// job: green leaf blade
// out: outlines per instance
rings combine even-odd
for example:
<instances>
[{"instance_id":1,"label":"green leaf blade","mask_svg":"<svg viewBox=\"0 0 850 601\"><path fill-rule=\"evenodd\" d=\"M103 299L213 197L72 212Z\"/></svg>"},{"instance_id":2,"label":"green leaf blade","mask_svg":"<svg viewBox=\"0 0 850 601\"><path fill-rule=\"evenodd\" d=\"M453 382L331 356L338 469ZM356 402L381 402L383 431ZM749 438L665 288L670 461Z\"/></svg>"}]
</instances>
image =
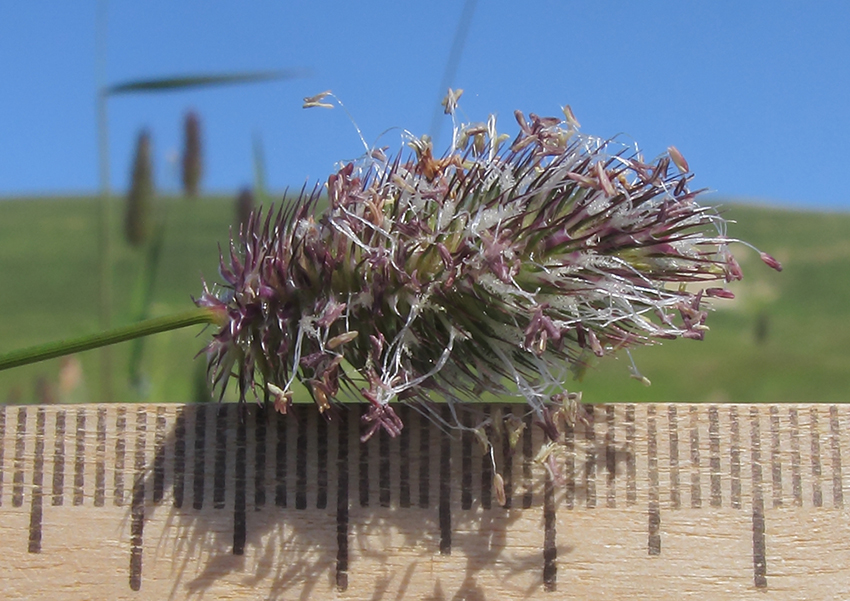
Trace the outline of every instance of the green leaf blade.
<instances>
[{"instance_id":1,"label":"green leaf blade","mask_svg":"<svg viewBox=\"0 0 850 601\"><path fill-rule=\"evenodd\" d=\"M215 74L192 74L160 78L132 80L109 86L105 90L105 94L110 96L137 93L150 93L174 91L179 91L202 87L216 87L279 80L291 79L306 76L305 72L298 70L278 70L274 71L264 71L242 72Z\"/></svg>"}]
</instances>

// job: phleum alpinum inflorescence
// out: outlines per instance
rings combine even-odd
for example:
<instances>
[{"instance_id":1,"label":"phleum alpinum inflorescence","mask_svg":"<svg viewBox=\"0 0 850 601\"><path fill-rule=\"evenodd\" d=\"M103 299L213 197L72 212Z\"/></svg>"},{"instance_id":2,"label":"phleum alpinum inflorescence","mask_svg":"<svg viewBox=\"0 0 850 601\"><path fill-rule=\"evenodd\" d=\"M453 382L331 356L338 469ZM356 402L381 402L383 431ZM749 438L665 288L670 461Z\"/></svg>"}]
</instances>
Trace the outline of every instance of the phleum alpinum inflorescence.
<instances>
[{"instance_id":1,"label":"phleum alpinum inflorescence","mask_svg":"<svg viewBox=\"0 0 850 601\"><path fill-rule=\"evenodd\" d=\"M359 394L371 405L364 419L364 440L381 428L396 436L403 426L393 407L395 400L430 404L435 399L472 403L484 392L523 397L551 439L558 437L558 421L574 419L579 396L566 390L571 373L582 373L589 360L659 341L680 338L703 339L709 298L732 298L724 283L743 278L741 269L730 251L725 221L715 209L698 204L688 164L676 148L649 162L636 149L581 133L569 106L560 118L514 113L520 130L513 138L498 132L494 115L485 123L459 124L454 121L458 92L450 92L444 103L455 124L451 148L437 156L428 138L405 134L407 149L389 157L379 148L341 166L323 186L305 192L279 210L255 213L233 240L219 267L223 285L205 289L195 303L213 311L220 326L206 348L211 382L222 396L231 377L237 380L240 399L269 397L280 412L288 411L296 379L307 387L319 411L330 417L336 400ZM306 100L305 106L326 106L327 93ZM761 260L777 270L782 268L775 259L760 251ZM632 376L645 380L632 363Z\"/></svg>"}]
</instances>

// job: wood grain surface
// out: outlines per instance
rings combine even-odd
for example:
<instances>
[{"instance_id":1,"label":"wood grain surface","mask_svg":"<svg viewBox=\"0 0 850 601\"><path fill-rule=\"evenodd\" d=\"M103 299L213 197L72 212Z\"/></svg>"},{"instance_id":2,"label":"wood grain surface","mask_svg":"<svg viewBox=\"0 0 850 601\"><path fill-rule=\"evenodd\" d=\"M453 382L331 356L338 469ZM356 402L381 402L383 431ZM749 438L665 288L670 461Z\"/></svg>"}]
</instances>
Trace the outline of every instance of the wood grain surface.
<instances>
[{"instance_id":1,"label":"wood grain surface","mask_svg":"<svg viewBox=\"0 0 850 601\"><path fill-rule=\"evenodd\" d=\"M488 416L513 412L527 423L515 449L497 442L493 459L506 484L507 504L499 505L493 486L493 463L471 430L442 430L410 408L402 408L406 426L401 437L376 436L361 444L359 407L353 406L326 423L312 407L296 407L295 415L281 416L252 406L241 412L236 405L116 405L0 406L0 596L5 599L575 599L850 599L850 478L850 407L842 405L751 405L619 404L590 407L588 423L576 426L553 456L554 474L535 458L543 440L523 405L482 406L456 419L472 427ZM448 422L457 418L441 409Z\"/></svg>"}]
</instances>

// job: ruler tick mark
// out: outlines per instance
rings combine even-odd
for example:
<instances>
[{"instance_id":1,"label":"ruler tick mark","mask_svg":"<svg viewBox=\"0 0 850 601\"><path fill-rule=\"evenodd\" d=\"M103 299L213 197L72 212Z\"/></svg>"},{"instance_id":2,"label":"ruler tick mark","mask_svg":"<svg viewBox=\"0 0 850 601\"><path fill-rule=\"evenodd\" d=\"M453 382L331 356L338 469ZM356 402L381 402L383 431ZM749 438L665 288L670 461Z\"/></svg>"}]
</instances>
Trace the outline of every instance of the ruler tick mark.
<instances>
[{"instance_id":1,"label":"ruler tick mark","mask_svg":"<svg viewBox=\"0 0 850 601\"><path fill-rule=\"evenodd\" d=\"M510 445L510 437L504 434L502 444L502 458L503 468L502 473L504 482L505 498L504 508L509 509L512 503L513 483L512 474L513 476L513 460L514 452ZM508 407L503 418L507 420L512 419L513 415L512 410ZM498 426L504 428L505 421Z\"/></svg>"},{"instance_id":2,"label":"ruler tick mark","mask_svg":"<svg viewBox=\"0 0 850 601\"><path fill-rule=\"evenodd\" d=\"M174 463L173 486L173 506L176 508L182 508L184 499L186 443L186 428L185 407L180 407L177 411L175 422L174 439Z\"/></svg>"},{"instance_id":3,"label":"ruler tick mark","mask_svg":"<svg viewBox=\"0 0 850 601\"><path fill-rule=\"evenodd\" d=\"M267 424L268 416L267 411L268 403L261 406L257 406L253 412L255 428L254 429L255 441L254 450L255 454L254 487L254 503L255 511L259 511L265 504L266 498L265 482L266 460L267 430ZM265 395L268 396L268 390Z\"/></svg>"},{"instance_id":4,"label":"ruler tick mark","mask_svg":"<svg viewBox=\"0 0 850 601\"><path fill-rule=\"evenodd\" d=\"M195 406L195 429L194 452L193 481L193 509L198 510L203 509L204 499L204 490L206 435L206 429L207 405L203 404Z\"/></svg>"},{"instance_id":5,"label":"ruler tick mark","mask_svg":"<svg viewBox=\"0 0 850 601\"><path fill-rule=\"evenodd\" d=\"M670 497L670 505L672 509L679 509L681 506L681 500L679 470L679 446L678 419L677 410L675 405L668 405L668 412L669 459Z\"/></svg>"},{"instance_id":6,"label":"ruler tick mark","mask_svg":"<svg viewBox=\"0 0 850 601\"><path fill-rule=\"evenodd\" d=\"M710 457L709 461L710 477L710 503L711 507L722 507L721 473L720 447L721 448L720 434L719 411L717 406L713 405L709 407L709 443Z\"/></svg>"},{"instance_id":7,"label":"ruler tick mark","mask_svg":"<svg viewBox=\"0 0 850 601\"><path fill-rule=\"evenodd\" d=\"M225 506L226 484L227 435L229 404L219 404L216 408L216 422L214 468L213 493L213 507L216 509L221 509Z\"/></svg>"},{"instance_id":8,"label":"ruler tick mark","mask_svg":"<svg viewBox=\"0 0 850 601\"><path fill-rule=\"evenodd\" d=\"M155 428L154 463L153 470L154 474L153 483L153 502L157 504L161 503L164 495L165 463L166 412L166 407L161 406L157 408Z\"/></svg>"},{"instance_id":9,"label":"ruler tick mark","mask_svg":"<svg viewBox=\"0 0 850 601\"><path fill-rule=\"evenodd\" d=\"M45 424L46 418L44 406L40 406L37 411L36 422L36 436L33 463L31 508L30 515L28 553L41 553L42 531L43 505L44 448Z\"/></svg>"},{"instance_id":10,"label":"ruler tick mark","mask_svg":"<svg viewBox=\"0 0 850 601\"><path fill-rule=\"evenodd\" d=\"M789 411L791 454L792 486L792 491L795 506L802 507L802 477L801 454L799 424L797 408L790 408Z\"/></svg>"},{"instance_id":11,"label":"ruler tick mark","mask_svg":"<svg viewBox=\"0 0 850 601\"><path fill-rule=\"evenodd\" d=\"M468 428L470 427L468 414L464 414L462 418L464 428L461 434L461 509L468 510L472 507L472 442L473 434Z\"/></svg>"},{"instance_id":12,"label":"ruler tick mark","mask_svg":"<svg viewBox=\"0 0 850 601\"><path fill-rule=\"evenodd\" d=\"M390 438L389 433L382 428L378 434L379 452L378 474L379 478L379 505L382 507L389 507L391 502L390 487Z\"/></svg>"},{"instance_id":13,"label":"ruler tick mark","mask_svg":"<svg viewBox=\"0 0 850 601\"><path fill-rule=\"evenodd\" d=\"M741 460L740 429L737 406L730 406L729 421L730 419L730 480L731 490L730 499L731 507L735 509L741 509L742 505L741 496Z\"/></svg>"},{"instance_id":14,"label":"ruler tick mark","mask_svg":"<svg viewBox=\"0 0 850 601\"><path fill-rule=\"evenodd\" d=\"M551 592L557 590L557 555L556 532L556 513L554 497L554 482L551 474L546 469L544 488L544 528L543 557L544 561L543 570L543 579L545 591Z\"/></svg>"},{"instance_id":15,"label":"ruler tick mark","mask_svg":"<svg viewBox=\"0 0 850 601\"><path fill-rule=\"evenodd\" d=\"M810 411L811 456L812 490L812 502L814 507L822 507L823 503L821 478L822 476L822 467L820 453L820 445L818 417L818 411L816 406L811 406Z\"/></svg>"},{"instance_id":16,"label":"ruler tick mark","mask_svg":"<svg viewBox=\"0 0 850 601\"><path fill-rule=\"evenodd\" d=\"M94 507L104 507L106 496L106 451L107 429L107 411L105 407L99 407L97 413L96 436L95 463L95 484Z\"/></svg>"},{"instance_id":17,"label":"ruler tick mark","mask_svg":"<svg viewBox=\"0 0 850 601\"><path fill-rule=\"evenodd\" d=\"M778 408L776 405L770 407L771 454L772 495L772 502L774 508L782 507L783 503L782 490L781 441L780 436L780 420Z\"/></svg>"},{"instance_id":18,"label":"ruler tick mark","mask_svg":"<svg viewBox=\"0 0 850 601\"><path fill-rule=\"evenodd\" d=\"M572 510L575 508L576 493L576 457L575 430L574 426L570 424L566 424L564 428L564 434L565 456L564 460L565 474L565 502L567 509Z\"/></svg>"},{"instance_id":19,"label":"ruler tick mark","mask_svg":"<svg viewBox=\"0 0 850 601\"><path fill-rule=\"evenodd\" d=\"M605 407L606 413L606 433L605 438L606 460L606 508L616 508L616 492L615 488L616 480L616 457L615 416L615 408L612 404Z\"/></svg>"},{"instance_id":20,"label":"ruler tick mark","mask_svg":"<svg viewBox=\"0 0 850 601\"><path fill-rule=\"evenodd\" d=\"M65 445L66 412L63 410L58 410L55 417L54 440L54 454L52 484L52 506L63 506L64 498Z\"/></svg>"},{"instance_id":21,"label":"ruler tick mark","mask_svg":"<svg viewBox=\"0 0 850 601\"><path fill-rule=\"evenodd\" d=\"M116 423L115 462L115 466L113 479L114 493L114 503L117 507L123 505L124 499L124 478L126 443L125 437L126 425L126 407L119 407L117 412Z\"/></svg>"},{"instance_id":22,"label":"ruler tick mark","mask_svg":"<svg viewBox=\"0 0 850 601\"><path fill-rule=\"evenodd\" d=\"M6 415L6 406L0 406L0 506L2 506L2 495L3 491L5 448Z\"/></svg>"},{"instance_id":23,"label":"ruler tick mark","mask_svg":"<svg viewBox=\"0 0 850 601\"><path fill-rule=\"evenodd\" d=\"M86 424L86 414L85 409L80 408L77 413L76 420L75 461L74 485L73 506L79 506L83 505L84 499L85 470L85 446Z\"/></svg>"},{"instance_id":24,"label":"ruler tick mark","mask_svg":"<svg viewBox=\"0 0 850 601\"><path fill-rule=\"evenodd\" d=\"M17 421L14 464L12 505L15 507L21 507L23 503L24 480L25 474L25 456L27 411L25 407L19 407L17 414Z\"/></svg>"},{"instance_id":25,"label":"ruler tick mark","mask_svg":"<svg viewBox=\"0 0 850 601\"><path fill-rule=\"evenodd\" d=\"M632 404L628 404L625 410L626 436L626 495L627 505L633 505L637 503L636 472L636 459L635 438L636 434L635 423L635 406Z\"/></svg>"},{"instance_id":26,"label":"ruler tick mark","mask_svg":"<svg viewBox=\"0 0 850 601\"><path fill-rule=\"evenodd\" d=\"M324 415L316 417L314 413L316 421L317 451L317 495L316 506L319 510L327 508L328 492L328 424ZM389 495L389 473L387 473L387 498Z\"/></svg>"},{"instance_id":27,"label":"ruler tick mark","mask_svg":"<svg viewBox=\"0 0 850 601\"><path fill-rule=\"evenodd\" d=\"M840 428L838 412L838 407L835 405L831 405L829 410L830 414L830 442L832 458L833 488L833 504L834 508L843 508L842 468L840 446Z\"/></svg>"},{"instance_id":28,"label":"ruler tick mark","mask_svg":"<svg viewBox=\"0 0 850 601\"><path fill-rule=\"evenodd\" d=\"M147 416L145 407L141 407L137 410L136 421L136 437L134 463L134 475L131 506L131 513L130 538L131 546L129 570L129 578L130 588L134 591L140 591L142 572L143 534L145 515L145 477L146 467L145 456L147 421Z\"/></svg>"},{"instance_id":29,"label":"ruler tick mark","mask_svg":"<svg viewBox=\"0 0 850 601\"><path fill-rule=\"evenodd\" d=\"M522 502L522 508L527 509L531 507L532 503L532 489L533 485L532 480L533 475L532 470L533 452L532 431L533 422L531 414L527 413L524 420L525 426L522 433L523 445L523 469L524 491Z\"/></svg>"},{"instance_id":30,"label":"ruler tick mark","mask_svg":"<svg viewBox=\"0 0 850 601\"><path fill-rule=\"evenodd\" d=\"M399 506L403 508L409 508L411 504L410 487L410 442L411 428L405 426L400 433L399 448ZM404 424L410 424L410 408L407 404L400 407L401 419Z\"/></svg>"},{"instance_id":31,"label":"ruler tick mark","mask_svg":"<svg viewBox=\"0 0 850 601\"><path fill-rule=\"evenodd\" d=\"M451 510L451 436L444 432L440 432L440 463L439 486L440 495L439 504L440 548L440 554L445 555L451 554L452 533ZM451 417L448 405L442 407L443 419L446 423L450 423Z\"/></svg>"},{"instance_id":32,"label":"ruler tick mark","mask_svg":"<svg viewBox=\"0 0 850 601\"><path fill-rule=\"evenodd\" d=\"M695 405L691 405L689 409L690 425L690 453L691 475L691 508L699 508L702 506L700 462L699 435L699 408Z\"/></svg>"},{"instance_id":33,"label":"ruler tick mark","mask_svg":"<svg viewBox=\"0 0 850 601\"><path fill-rule=\"evenodd\" d=\"M492 501L493 479L493 470L492 449L488 449L482 456L481 465L481 505L483 509L487 510L491 509ZM484 405L482 408L486 425L485 428L485 434L488 440L493 440L493 427L489 420L491 413L490 405Z\"/></svg>"},{"instance_id":34,"label":"ruler tick mark","mask_svg":"<svg viewBox=\"0 0 850 601\"><path fill-rule=\"evenodd\" d=\"M246 511L247 479L246 475L247 463L247 423L247 417L245 413L237 415L236 446L236 453L234 471L234 486L235 490L234 509L233 555L243 555L246 541L247 521Z\"/></svg>"},{"instance_id":35,"label":"ruler tick mark","mask_svg":"<svg viewBox=\"0 0 850 601\"><path fill-rule=\"evenodd\" d=\"M753 488L753 551L754 583L757 588L765 588L767 584L765 521L762 485L761 445L759 419L759 408L751 405L750 410L751 438L752 482Z\"/></svg>"},{"instance_id":36,"label":"ruler tick mark","mask_svg":"<svg viewBox=\"0 0 850 601\"><path fill-rule=\"evenodd\" d=\"M295 505L296 509L301 510L306 509L307 505L306 493L307 489L307 455L308 429L308 407L299 406L295 409L297 417L296 462Z\"/></svg>"},{"instance_id":37,"label":"ruler tick mark","mask_svg":"<svg viewBox=\"0 0 850 601\"><path fill-rule=\"evenodd\" d=\"M349 527L349 424L344 420L340 420L338 427L337 475L337 511L336 515L337 539L336 585L338 590L345 591L348 586L348 574L349 562L348 549Z\"/></svg>"},{"instance_id":38,"label":"ruler tick mark","mask_svg":"<svg viewBox=\"0 0 850 601\"><path fill-rule=\"evenodd\" d=\"M430 465L430 424L428 419L419 414L420 432L420 444L418 460L419 464L419 508L428 508L430 501L430 477L429 473Z\"/></svg>"},{"instance_id":39,"label":"ruler tick mark","mask_svg":"<svg viewBox=\"0 0 850 601\"><path fill-rule=\"evenodd\" d=\"M361 440L359 446L359 503L361 507L367 507L369 504L369 445L365 442ZM360 410L361 422L368 412L368 407L364 404L360 404Z\"/></svg>"},{"instance_id":40,"label":"ruler tick mark","mask_svg":"<svg viewBox=\"0 0 850 601\"><path fill-rule=\"evenodd\" d=\"M595 422L595 408L592 404L585 408L586 421L585 428L585 439L586 443L585 454L585 468L584 473L585 495L585 502L586 508L590 509L595 508L597 503L596 489L597 454L596 445Z\"/></svg>"},{"instance_id":41,"label":"ruler tick mark","mask_svg":"<svg viewBox=\"0 0 850 601\"><path fill-rule=\"evenodd\" d=\"M659 485L656 416L656 406L651 404L647 408L647 457L649 486L648 495L648 555L657 557L661 552L661 541L660 528L661 520L659 502Z\"/></svg>"},{"instance_id":42,"label":"ruler tick mark","mask_svg":"<svg viewBox=\"0 0 850 601\"><path fill-rule=\"evenodd\" d=\"M287 429L286 416L279 413L275 412L276 428L275 474L275 506L284 508L287 507L287 491L286 487L287 483Z\"/></svg>"}]
</instances>

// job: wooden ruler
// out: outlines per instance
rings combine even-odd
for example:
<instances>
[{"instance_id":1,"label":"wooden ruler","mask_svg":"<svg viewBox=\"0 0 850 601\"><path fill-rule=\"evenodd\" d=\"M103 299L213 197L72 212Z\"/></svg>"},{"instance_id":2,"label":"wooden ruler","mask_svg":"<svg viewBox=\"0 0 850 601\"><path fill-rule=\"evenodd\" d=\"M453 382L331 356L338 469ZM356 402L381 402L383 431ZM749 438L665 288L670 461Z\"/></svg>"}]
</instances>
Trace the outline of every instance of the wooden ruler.
<instances>
[{"instance_id":1,"label":"wooden ruler","mask_svg":"<svg viewBox=\"0 0 850 601\"><path fill-rule=\"evenodd\" d=\"M559 473L554 477L534 459L543 438L521 405L480 407L482 415L495 410L519 415L527 425L513 453L507 443L495 449L496 465L506 482L506 506L497 504L492 463L471 432L444 432L409 408L401 409L406 426L400 438L377 435L367 443L360 443L359 408L353 407L328 424L310 407L296 407L295 416L270 415L255 407L241 413L235 405L0 406L0 595L5 599L181 599L185 598L316 599L676 599L689 595L721 599L850 599L850 477L850 407L841 405L747 405L621 404L592 407L588 423L576 426L555 458Z\"/></svg>"}]
</instances>

